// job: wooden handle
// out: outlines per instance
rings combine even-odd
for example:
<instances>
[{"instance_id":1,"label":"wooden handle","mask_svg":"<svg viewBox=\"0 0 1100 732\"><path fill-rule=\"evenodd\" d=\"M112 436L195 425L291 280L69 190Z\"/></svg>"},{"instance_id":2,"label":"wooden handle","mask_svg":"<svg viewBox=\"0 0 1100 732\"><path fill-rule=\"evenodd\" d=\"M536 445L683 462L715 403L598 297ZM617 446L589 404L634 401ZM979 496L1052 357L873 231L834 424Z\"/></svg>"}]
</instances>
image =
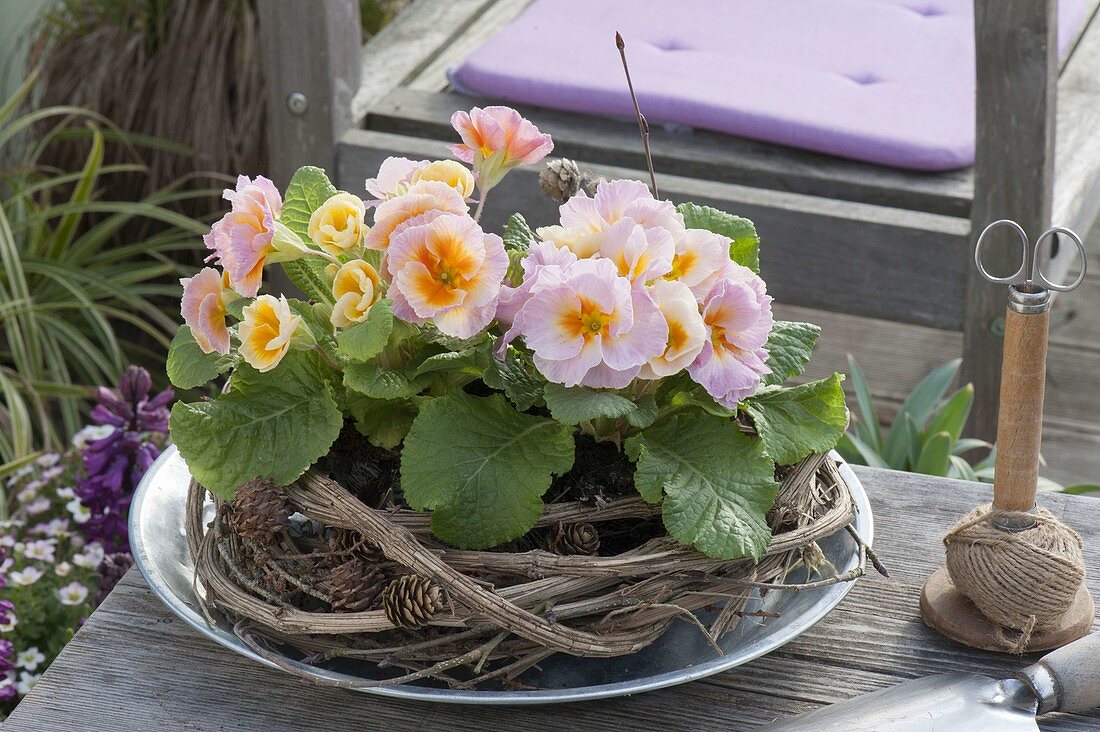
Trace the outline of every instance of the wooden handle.
<instances>
[{"instance_id":1,"label":"wooden handle","mask_svg":"<svg viewBox=\"0 0 1100 732\"><path fill-rule=\"evenodd\" d=\"M1066 712L1083 712L1100 706L1100 633L1093 633L1048 654L1035 664L1024 669L1021 674L1039 696L1039 714L1053 711Z\"/></svg>"},{"instance_id":2,"label":"wooden handle","mask_svg":"<svg viewBox=\"0 0 1100 732\"><path fill-rule=\"evenodd\" d=\"M1001 509L1011 511L1027 511L1034 507L1038 475L1046 369L1049 311L1025 315L1008 308L1006 315L995 469L994 504Z\"/></svg>"}]
</instances>

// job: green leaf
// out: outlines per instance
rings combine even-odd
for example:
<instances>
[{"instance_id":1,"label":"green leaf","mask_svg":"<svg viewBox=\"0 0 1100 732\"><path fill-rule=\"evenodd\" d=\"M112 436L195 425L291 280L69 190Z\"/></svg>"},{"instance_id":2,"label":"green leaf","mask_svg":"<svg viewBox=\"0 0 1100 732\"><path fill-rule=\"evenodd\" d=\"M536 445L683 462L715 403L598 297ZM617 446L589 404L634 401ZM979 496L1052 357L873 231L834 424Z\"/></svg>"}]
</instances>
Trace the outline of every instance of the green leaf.
<instances>
[{"instance_id":1,"label":"green leaf","mask_svg":"<svg viewBox=\"0 0 1100 732\"><path fill-rule=\"evenodd\" d=\"M906 436L907 454L907 464L895 467L900 470L915 470L915 467L919 461L921 452L923 445L921 438L921 432L909 414L904 414L904 433Z\"/></svg>"},{"instance_id":2,"label":"green leaf","mask_svg":"<svg viewBox=\"0 0 1100 732\"><path fill-rule=\"evenodd\" d=\"M347 359L354 361L367 361L380 354L387 344L393 330L394 320L391 309L391 301L386 299L373 304L365 321L353 325L341 331L337 337L338 352Z\"/></svg>"},{"instance_id":3,"label":"green leaf","mask_svg":"<svg viewBox=\"0 0 1100 732\"><path fill-rule=\"evenodd\" d=\"M656 420L659 410L656 399L653 395L647 395L634 402L636 409L626 414L627 422L632 426L639 429L643 429L650 426Z\"/></svg>"},{"instance_id":4,"label":"green leaf","mask_svg":"<svg viewBox=\"0 0 1100 732\"><path fill-rule=\"evenodd\" d=\"M950 468L948 473L948 477L954 477L958 479L977 482L978 478L972 467L966 460L956 455L950 455Z\"/></svg>"},{"instance_id":5,"label":"green leaf","mask_svg":"<svg viewBox=\"0 0 1100 732\"><path fill-rule=\"evenodd\" d=\"M914 466L914 472L933 476L946 477L952 460L950 449L952 441L951 435L944 431L933 435L923 443L919 457Z\"/></svg>"},{"instance_id":6,"label":"green leaf","mask_svg":"<svg viewBox=\"0 0 1100 732\"><path fill-rule=\"evenodd\" d=\"M215 353L206 354L202 351L188 326L184 325L179 328L169 348L166 367L168 377L175 388L190 389L203 385L234 366L232 356Z\"/></svg>"},{"instance_id":7,"label":"green leaf","mask_svg":"<svg viewBox=\"0 0 1100 732\"><path fill-rule=\"evenodd\" d=\"M627 416L638 409L634 403L623 396L609 392L601 392L585 387L565 387L559 384L551 383L544 388L544 397L552 416L563 424L576 425L586 421L603 417L616 418Z\"/></svg>"},{"instance_id":8,"label":"green leaf","mask_svg":"<svg viewBox=\"0 0 1100 732\"><path fill-rule=\"evenodd\" d=\"M859 412L859 418L854 425L854 429L857 435L866 445L880 455L883 451L883 443L880 423L869 386L860 367L853 357L849 353L848 360L850 374Z\"/></svg>"},{"instance_id":9,"label":"green leaf","mask_svg":"<svg viewBox=\"0 0 1100 732\"><path fill-rule=\"evenodd\" d=\"M684 217L686 227L707 230L730 239L730 257L734 262L750 268L754 272L759 272L759 247L760 239L754 225L750 220L706 206L700 206L690 203L683 203L676 208Z\"/></svg>"},{"instance_id":10,"label":"green leaf","mask_svg":"<svg viewBox=\"0 0 1100 732\"><path fill-rule=\"evenodd\" d=\"M926 437L944 431L949 432L953 443L958 440L966 423L972 406L974 389L972 384L968 384L954 393L933 416L924 433Z\"/></svg>"},{"instance_id":11,"label":"green leaf","mask_svg":"<svg viewBox=\"0 0 1100 732\"><path fill-rule=\"evenodd\" d=\"M524 274L522 262L527 253L519 250L506 250L509 262L505 276L505 283L514 286L518 286L522 281Z\"/></svg>"},{"instance_id":12,"label":"green leaf","mask_svg":"<svg viewBox=\"0 0 1100 732\"><path fill-rule=\"evenodd\" d=\"M956 455L962 455L972 450L979 449L991 449L992 445L986 441L974 438L962 438L957 440L953 446L952 452Z\"/></svg>"},{"instance_id":13,"label":"green leaf","mask_svg":"<svg viewBox=\"0 0 1100 732\"><path fill-rule=\"evenodd\" d=\"M842 376L835 372L831 377L789 388L767 387L744 401L744 408L752 417L768 454L780 465L792 464L811 454L824 452L834 447L848 425L848 412L841 384Z\"/></svg>"},{"instance_id":14,"label":"green leaf","mask_svg":"<svg viewBox=\"0 0 1100 732\"><path fill-rule=\"evenodd\" d=\"M285 356L282 363L272 371L261 373L246 365L239 366L233 376L231 390L215 400L187 404L179 402L173 407L170 422L171 435L196 481L223 499L231 499L236 487L254 478L265 477L282 486L291 483L328 450L340 432L344 420L327 384L329 374L316 353L294 350Z\"/></svg>"},{"instance_id":15,"label":"green leaf","mask_svg":"<svg viewBox=\"0 0 1100 732\"><path fill-rule=\"evenodd\" d=\"M534 234L523 216L517 212L510 216L505 225L502 236L505 249L510 250L525 252L535 240Z\"/></svg>"},{"instance_id":16,"label":"green leaf","mask_svg":"<svg viewBox=\"0 0 1100 732\"><path fill-rule=\"evenodd\" d=\"M845 433L838 442L837 448L845 459L858 464L862 459L862 464L878 468L887 469L891 467L884 461L882 457L856 435L851 433Z\"/></svg>"},{"instance_id":17,"label":"green leaf","mask_svg":"<svg viewBox=\"0 0 1100 732\"><path fill-rule=\"evenodd\" d=\"M774 323L766 345L770 356L766 363L771 369L772 373L765 376L763 383L767 385L779 385L803 373L806 365L809 361L815 344L821 332L821 328L815 324L796 322L779 321Z\"/></svg>"},{"instance_id":18,"label":"green leaf","mask_svg":"<svg viewBox=\"0 0 1100 732\"><path fill-rule=\"evenodd\" d=\"M1067 486L1062 489L1062 492L1073 495L1088 495L1095 494L1100 496L1100 484L1076 484L1078 485Z\"/></svg>"},{"instance_id":19,"label":"green leaf","mask_svg":"<svg viewBox=\"0 0 1100 732\"><path fill-rule=\"evenodd\" d=\"M541 402L547 381L527 363L528 359L521 356L514 348L509 348L502 359L492 358L482 377L488 387L504 391L509 400L522 412Z\"/></svg>"},{"instance_id":20,"label":"green leaf","mask_svg":"<svg viewBox=\"0 0 1100 732\"><path fill-rule=\"evenodd\" d=\"M404 440L418 412L415 400L404 399L394 400L373 399L351 391L347 399L347 409L355 421L356 429L366 437L371 444L388 449L394 449Z\"/></svg>"},{"instance_id":21,"label":"green leaf","mask_svg":"<svg viewBox=\"0 0 1100 732\"><path fill-rule=\"evenodd\" d=\"M462 373L472 376L481 376L488 365L491 356L488 351L487 344L480 345L457 351L449 351L429 356L416 368L415 376L440 372Z\"/></svg>"},{"instance_id":22,"label":"green leaf","mask_svg":"<svg viewBox=\"0 0 1100 732\"><path fill-rule=\"evenodd\" d=\"M519 537L532 528L544 509L541 497L550 486L553 474L561 475L572 467L575 444L570 428L553 420L522 414L513 409L500 394L485 398L445 397L431 400L422 407L403 445L401 464L401 481L406 500L417 510L433 509L431 520L434 535L461 548L485 549Z\"/></svg>"},{"instance_id":23,"label":"green leaf","mask_svg":"<svg viewBox=\"0 0 1100 732\"><path fill-rule=\"evenodd\" d=\"M765 514L772 507L778 487L774 479L774 464L764 453L762 440L744 435L731 421L697 412L679 415L626 440L625 451L636 463L635 484L645 500L656 503L664 493L663 510L664 524L671 535L682 543L691 544L710 557L730 559L748 556L759 560L772 537Z\"/></svg>"},{"instance_id":24,"label":"green leaf","mask_svg":"<svg viewBox=\"0 0 1100 732\"><path fill-rule=\"evenodd\" d=\"M961 359L956 359L941 365L928 374L914 389L903 403L899 411L899 415L906 413L911 415L915 424L918 429L924 429L929 418L955 379L961 363Z\"/></svg>"},{"instance_id":25,"label":"green leaf","mask_svg":"<svg viewBox=\"0 0 1100 732\"><path fill-rule=\"evenodd\" d=\"M324 170L313 166L303 166L296 171L287 188L279 220L305 241L309 242L308 222L313 212L338 191L330 182ZM291 281L313 300L332 303L332 296L325 271L326 261L319 257L306 257L281 264Z\"/></svg>"},{"instance_id":26,"label":"green leaf","mask_svg":"<svg viewBox=\"0 0 1100 732\"><path fill-rule=\"evenodd\" d=\"M347 389L375 399L402 399L416 395L430 383L430 376L412 376L402 371L387 370L374 363L352 363L344 369L344 384Z\"/></svg>"}]
</instances>

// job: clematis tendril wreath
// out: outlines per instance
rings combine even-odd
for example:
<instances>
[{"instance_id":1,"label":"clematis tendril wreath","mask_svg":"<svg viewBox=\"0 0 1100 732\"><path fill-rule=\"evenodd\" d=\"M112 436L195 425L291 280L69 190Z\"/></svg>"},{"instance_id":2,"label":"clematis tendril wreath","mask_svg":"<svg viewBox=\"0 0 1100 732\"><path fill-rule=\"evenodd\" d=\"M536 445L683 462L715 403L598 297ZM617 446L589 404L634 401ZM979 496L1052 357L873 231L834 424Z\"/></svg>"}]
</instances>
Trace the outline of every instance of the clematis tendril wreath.
<instances>
[{"instance_id":1,"label":"clematis tendril wreath","mask_svg":"<svg viewBox=\"0 0 1100 732\"><path fill-rule=\"evenodd\" d=\"M445 614L441 627L467 634L387 662L459 685L484 677L511 679L551 651L600 656L632 652L654 640L678 614L726 599L719 629L731 627L749 590L815 553L815 541L850 522L850 498L827 453L844 432L848 417L839 374L789 387L808 362L820 329L808 323L777 322L759 267L759 238L751 221L704 206L658 200L637 180L601 181L592 196L580 191L561 206L559 222L533 230L515 213L498 236L479 223L487 198L514 168L537 163L553 150L551 138L507 106L455 113L456 161L389 158L365 185L367 199L336 189L320 168L300 168L282 196L270 180L241 176L225 197L232 207L205 238L214 265L183 281L182 325L168 356L168 373L176 388L193 389L228 373L228 385L216 399L174 405L170 434L194 477L189 538L212 602L253 629L237 631L261 653L257 627L308 652L308 662L369 653L316 642L318 635L384 632L424 625ZM266 268L278 263L306 298L261 293ZM480 654L463 663L459 640L487 640L506 672L489 672ZM204 532L200 507L208 490L220 506L212 530ZM421 664L442 658L454 664L426 674ZM466 665L478 671L456 681L451 670Z\"/></svg>"}]
</instances>

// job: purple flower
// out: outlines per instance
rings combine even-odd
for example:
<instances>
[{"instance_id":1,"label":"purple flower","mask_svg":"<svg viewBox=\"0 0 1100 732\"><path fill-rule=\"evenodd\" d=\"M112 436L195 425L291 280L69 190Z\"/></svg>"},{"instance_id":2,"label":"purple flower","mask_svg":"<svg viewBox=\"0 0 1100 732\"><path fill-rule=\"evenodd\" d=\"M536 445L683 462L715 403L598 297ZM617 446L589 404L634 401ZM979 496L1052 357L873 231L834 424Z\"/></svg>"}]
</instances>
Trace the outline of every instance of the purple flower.
<instances>
[{"instance_id":1,"label":"purple flower","mask_svg":"<svg viewBox=\"0 0 1100 732\"><path fill-rule=\"evenodd\" d=\"M167 389L151 397L152 380L146 370L130 365L120 379L117 390L99 388L97 394L99 402L90 414L94 422L116 428L103 438L88 441L82 451L85 475L77 480L76 495L91 514L90 518L81 524L81 530L89 539L102 542L109 551L128 552L127 521L129 507L133 492L141 478L160 452L159 446L168 428L169 406L174 398L173 390Z\"/></svg>"}]
</instances>

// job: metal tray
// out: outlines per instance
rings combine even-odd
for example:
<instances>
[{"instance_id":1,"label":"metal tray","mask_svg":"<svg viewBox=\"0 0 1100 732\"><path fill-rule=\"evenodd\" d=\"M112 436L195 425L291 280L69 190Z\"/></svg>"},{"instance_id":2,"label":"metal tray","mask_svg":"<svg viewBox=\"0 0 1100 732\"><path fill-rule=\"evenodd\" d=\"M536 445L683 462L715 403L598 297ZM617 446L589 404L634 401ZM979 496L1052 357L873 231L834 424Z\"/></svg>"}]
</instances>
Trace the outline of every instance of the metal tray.
<instances>
[{"instance_id":1,"label":"metal tray","mask_svg":"<svg viewBox=\"0 0 1100 732\"><path fill-rule=\"evenodd\" d=\"M639 693L699 679L751 661L791 641L825 617L849 592L853 583L843 583L800 592L770 591L763 600L753 600L746 609L776 612L779 616L762 619L746 617L719 642L725 654L719 656L692 623L674 623L661 639L637 654L605 659L586 659L557 654L520 678L539 690L454 690L439 686L411 684L362 690L385 696L441 702L485 704L531 704L578 701ZM191 474L175 447L169 447L147 472L131 502L130 541L136 564L156 595L180 618L214 641L242 655L271 666L232 634L232 623L220 618L216 627L207 624L194 589L194 571L184 533L185 499ZM856 530L869 545L873 538L873 521L867 495L851 468L841 461L840 472L850 489L856 506ZM859 560L856 543L842 530L820 543L824 553L839 574L856 566ZM348 665L337 671L303 665L285 659L318 679L338 680L377 678L378 670L373 664ZM787 581L796 582L803 578L789 575Z\"/></svg>"}]
</instances>

